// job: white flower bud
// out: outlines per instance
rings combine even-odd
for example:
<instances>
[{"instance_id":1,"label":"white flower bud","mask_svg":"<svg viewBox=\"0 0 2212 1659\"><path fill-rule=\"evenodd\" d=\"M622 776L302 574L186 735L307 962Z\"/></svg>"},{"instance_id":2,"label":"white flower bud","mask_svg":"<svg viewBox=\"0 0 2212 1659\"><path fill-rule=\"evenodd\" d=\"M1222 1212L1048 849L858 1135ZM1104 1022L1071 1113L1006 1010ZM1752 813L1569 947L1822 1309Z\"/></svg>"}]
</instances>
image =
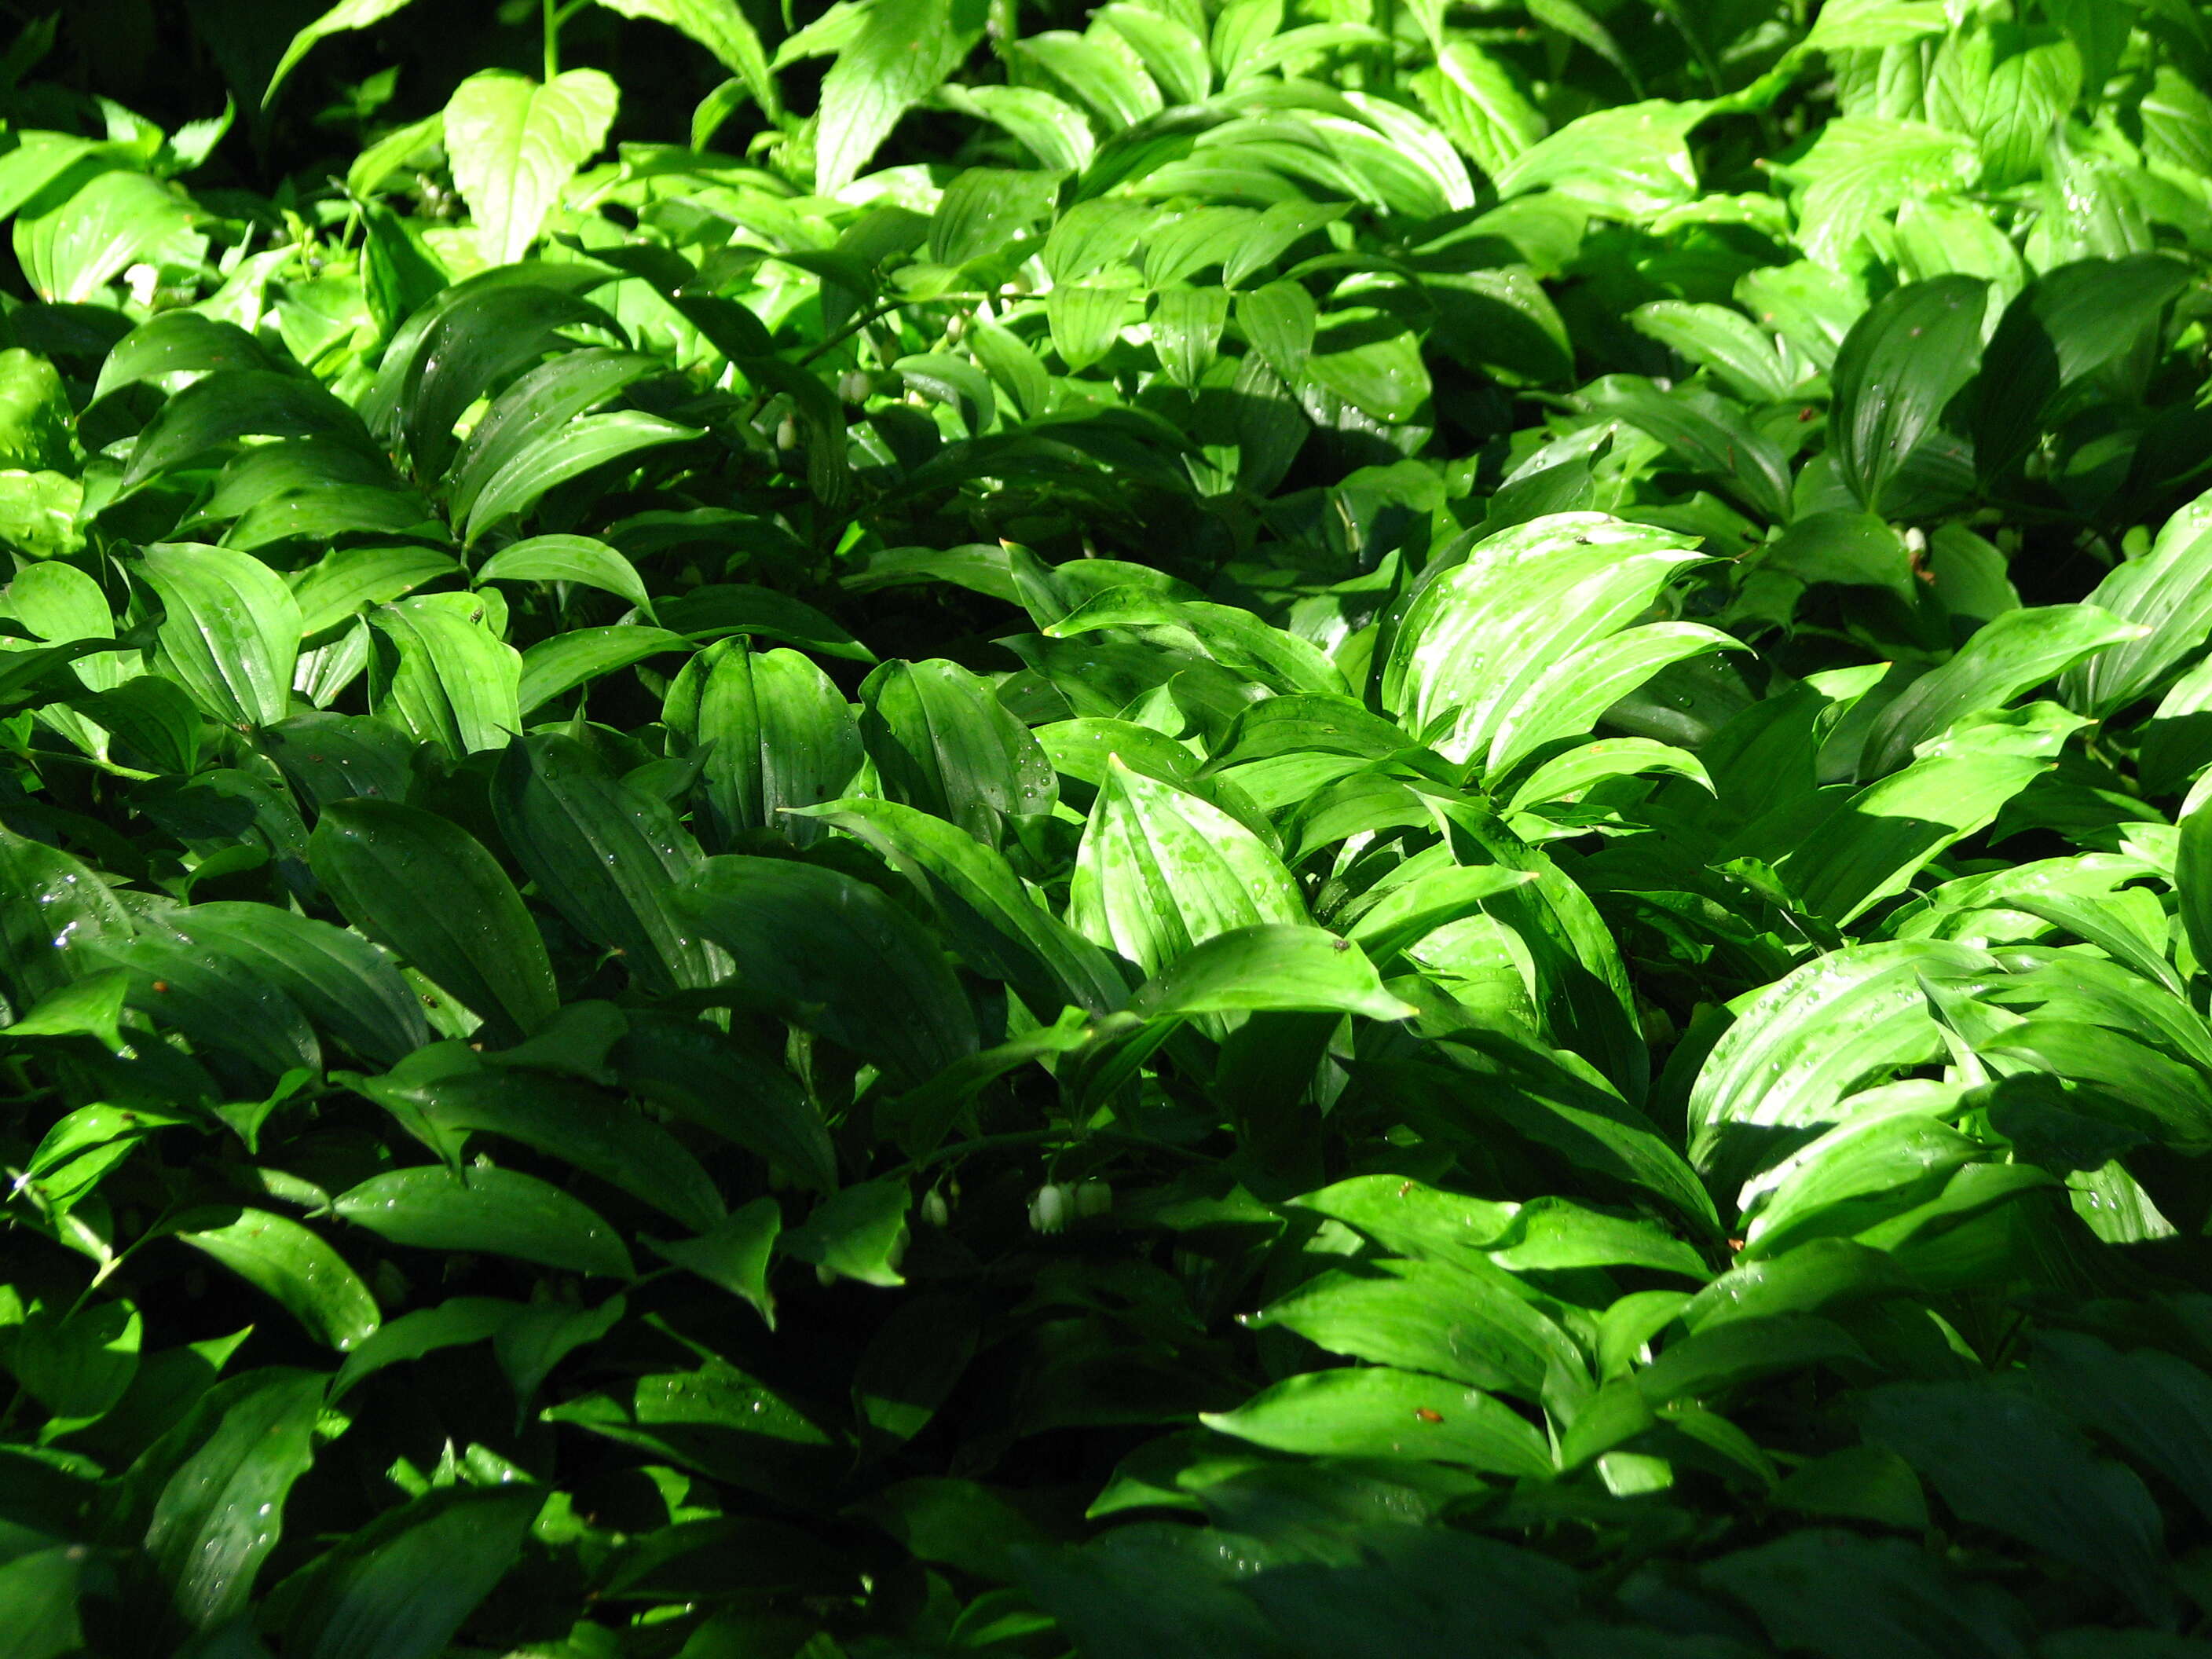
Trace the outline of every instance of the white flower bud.
<instances>
[{"instance_id":1,"label":"white flower bud","mask_svg":"<svg viewBox=\"0 0 2212 1659\"><path fill-rule=\"evenodd\" d=\"M1083 1182L1076 1187L1074 1194L1074 1212L1078 1218L1089 1219L1108 1213L1112 1206L1112 1188L1105 1180L1095 1177Z\"/></svg>"},{"instance_id":2,"label":"white flower bud","mask_svg":"<svg viewBox=\"0 0 2212 1659\"><path fill-rule=\"evenodd\" d=\"M1904 544L1909 554L1917 556L1923 553L1927 544L1925 532L1917 526L1906 529L1904 534Z\"/></svg>"},{"instance_id":3,"label":"white flower bud","mask_svg":"<svg viewBox=\"0 0 2212 1659\"><path fill-rule=\"evenodd\" d=\"M933 1227L942 1229L949 1225L949 1206L943 1193L933 1188L925 1194L921 1201L921 1212L924 1221Z\"/></svg>"},{"instance_id":4,"label":"white flower bud","mask_svg":"<svg viewBox=\"0 0 2212 1659\"><path fill-rule=\"evenodd\" d=\"M775 435L777 449L787 453L795 449L799 443L799 432L795 418L787 413L779 423Z\"/></svg>"},{"instance_id":5,"label":"white flower bud","mask_svg":"<svg viewBox=\"0 0 2212 1659\"><path fill-rule=\"evenodd\" d=\"M1065 1229L1070 1207L1068 1188L1055 1184L1046 1184L1031 1197L1029 1207L1029 1218L1032 1229L1041 1234L1058 1234Z\"/></svg>"},{"instance_id":6,"label":"white flower bud","mask_svg":"<svg viewBox=\"0 0 2212 1659\"><path fill-rule=\"evenodd\" d=\"M853 369L841 376L837 384L837 393L842 403L850 405L863 404L874 390L874 379L864 370Z\"/></svg>"}]
</instances>

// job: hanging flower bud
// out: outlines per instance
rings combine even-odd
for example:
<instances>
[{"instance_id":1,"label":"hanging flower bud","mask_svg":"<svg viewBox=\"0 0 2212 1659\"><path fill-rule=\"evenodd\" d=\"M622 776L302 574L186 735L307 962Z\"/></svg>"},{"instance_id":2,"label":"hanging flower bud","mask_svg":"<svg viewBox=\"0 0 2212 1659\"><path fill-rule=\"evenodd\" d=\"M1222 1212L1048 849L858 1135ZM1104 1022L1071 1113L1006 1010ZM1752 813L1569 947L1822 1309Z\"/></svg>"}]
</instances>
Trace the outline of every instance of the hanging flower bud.
<instances>
[{"instance_id":1,"label":"hanging flower bud","mask_svg":"<svg viewBox=\"0 0 2212 1659\"><path fill-rule=\"evenodd\" d=\"M857 406L864 404L874 390L874 379L864 370L852 369L842 375L837 383L837 395L845 404Z\"/></svg>"},{"instance_id":2,"label":"hanging flower bud","mask_svg":"<svg viewBox=\"0 0 2212 1659\"><path fill-rule=\"evenodd\" d=\"M923 1195L921 1202L922 1218L927 1224L935 1228L943 1229L949 1225L949 1206L942 1192L934 1188Z\"/></svg>"},{"instance_id":3,"label":"hanging flower bud","mask_svg":"<svg viewBox=\"0 0 2212 1659\"><path fill-rule=\"evenodd\" d=\"M1078 1218L1089 1219L1108 1213L1112 1206L1112 1188L1106 1180L1095 1177L1083 1181L1074 1189L1074 1213Z\"/></svg>"},{"instance_id":4,"label":"hanging flower bud","mask_svg":"<svg viewBox=\"0 0 2212 1659\"><path fill-rule=\"evenodd\" d=\"M1032 1229L1041 1234L1051 1235L1061 1232L1066 1226L1070 1206L1069 1188L1060 1185L1046 1184L1033 1195L1029 1206L1029 1218Z\"/></svg>"},{"instance_id":5,"label":"hanging flower bud","mask_svg":"<svg viewBox=\"0 0 2212 1659\"><path fill-rule=\"evenodd\" d=\"M775 441L778 450L787 453L795 449L799 443L799 434L797 423L793 416L787 413L779 423L775 434Z\"/></svg>"}]
</instances>

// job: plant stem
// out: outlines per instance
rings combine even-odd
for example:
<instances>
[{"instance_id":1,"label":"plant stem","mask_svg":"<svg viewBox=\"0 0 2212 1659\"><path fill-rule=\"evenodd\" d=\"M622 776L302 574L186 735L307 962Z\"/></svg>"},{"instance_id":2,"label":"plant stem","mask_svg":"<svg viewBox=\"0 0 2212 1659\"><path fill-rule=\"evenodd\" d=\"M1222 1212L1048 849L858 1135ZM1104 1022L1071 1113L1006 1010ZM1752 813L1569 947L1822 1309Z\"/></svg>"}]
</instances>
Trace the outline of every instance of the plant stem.
<instances>
[{"instance_id":1,"label":"plant stem","mask_svg":"<svg viewBox=\"0 0 2212 1659\"><path fill-rule=\"evenodd\" d=\"M556 13L556 0L542 0L542 12L544 80L549 85L556 79L559 72L558 39L560 19Z\"/></svg>"}]
</instances>

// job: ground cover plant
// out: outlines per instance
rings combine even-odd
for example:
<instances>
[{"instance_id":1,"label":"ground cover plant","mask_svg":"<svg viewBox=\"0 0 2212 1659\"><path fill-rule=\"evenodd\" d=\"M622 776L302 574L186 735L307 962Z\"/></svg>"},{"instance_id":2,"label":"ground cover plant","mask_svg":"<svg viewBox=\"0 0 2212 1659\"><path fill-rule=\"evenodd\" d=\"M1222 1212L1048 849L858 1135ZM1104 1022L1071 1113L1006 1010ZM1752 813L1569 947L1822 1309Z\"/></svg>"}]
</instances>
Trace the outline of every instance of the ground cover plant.
<instances>
[{"instance_id":1,"label":"ground cover plant","mask_svg":"<svg viewBox=\"0 0 2212 1659\"><path fill-rule=\"evenodd\" d=\"M2212 1653L2212 1022L2211 19L2189 0L1117 1L1095 9L965 0L606 0L492 7L100 0L26 24L0 60L0 210L13 236L0 355L0 1655L875 1658L959 1652L1120 1659L1458 1655L2051 1658Z\"/></svg>"}]
</instances>

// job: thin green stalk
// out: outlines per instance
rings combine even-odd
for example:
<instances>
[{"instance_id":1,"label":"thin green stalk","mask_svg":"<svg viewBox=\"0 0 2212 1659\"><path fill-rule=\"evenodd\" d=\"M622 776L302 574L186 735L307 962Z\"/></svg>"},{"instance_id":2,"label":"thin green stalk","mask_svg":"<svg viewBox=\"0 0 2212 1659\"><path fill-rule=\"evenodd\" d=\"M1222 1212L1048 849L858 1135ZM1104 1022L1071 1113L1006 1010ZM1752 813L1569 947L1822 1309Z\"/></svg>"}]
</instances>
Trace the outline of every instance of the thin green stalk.
<instances>
[{"instance_id":1,"label":"thin green stalk","mask_svg":"<svg viewBox=\"0 0 2212 1659\"><path fill-rule=\"evenodd\" d=\"M560 18L555 0L542 0L543 60L544 82L550 85L559 74L558 38Z\"/></svg>"}]
</instances>

